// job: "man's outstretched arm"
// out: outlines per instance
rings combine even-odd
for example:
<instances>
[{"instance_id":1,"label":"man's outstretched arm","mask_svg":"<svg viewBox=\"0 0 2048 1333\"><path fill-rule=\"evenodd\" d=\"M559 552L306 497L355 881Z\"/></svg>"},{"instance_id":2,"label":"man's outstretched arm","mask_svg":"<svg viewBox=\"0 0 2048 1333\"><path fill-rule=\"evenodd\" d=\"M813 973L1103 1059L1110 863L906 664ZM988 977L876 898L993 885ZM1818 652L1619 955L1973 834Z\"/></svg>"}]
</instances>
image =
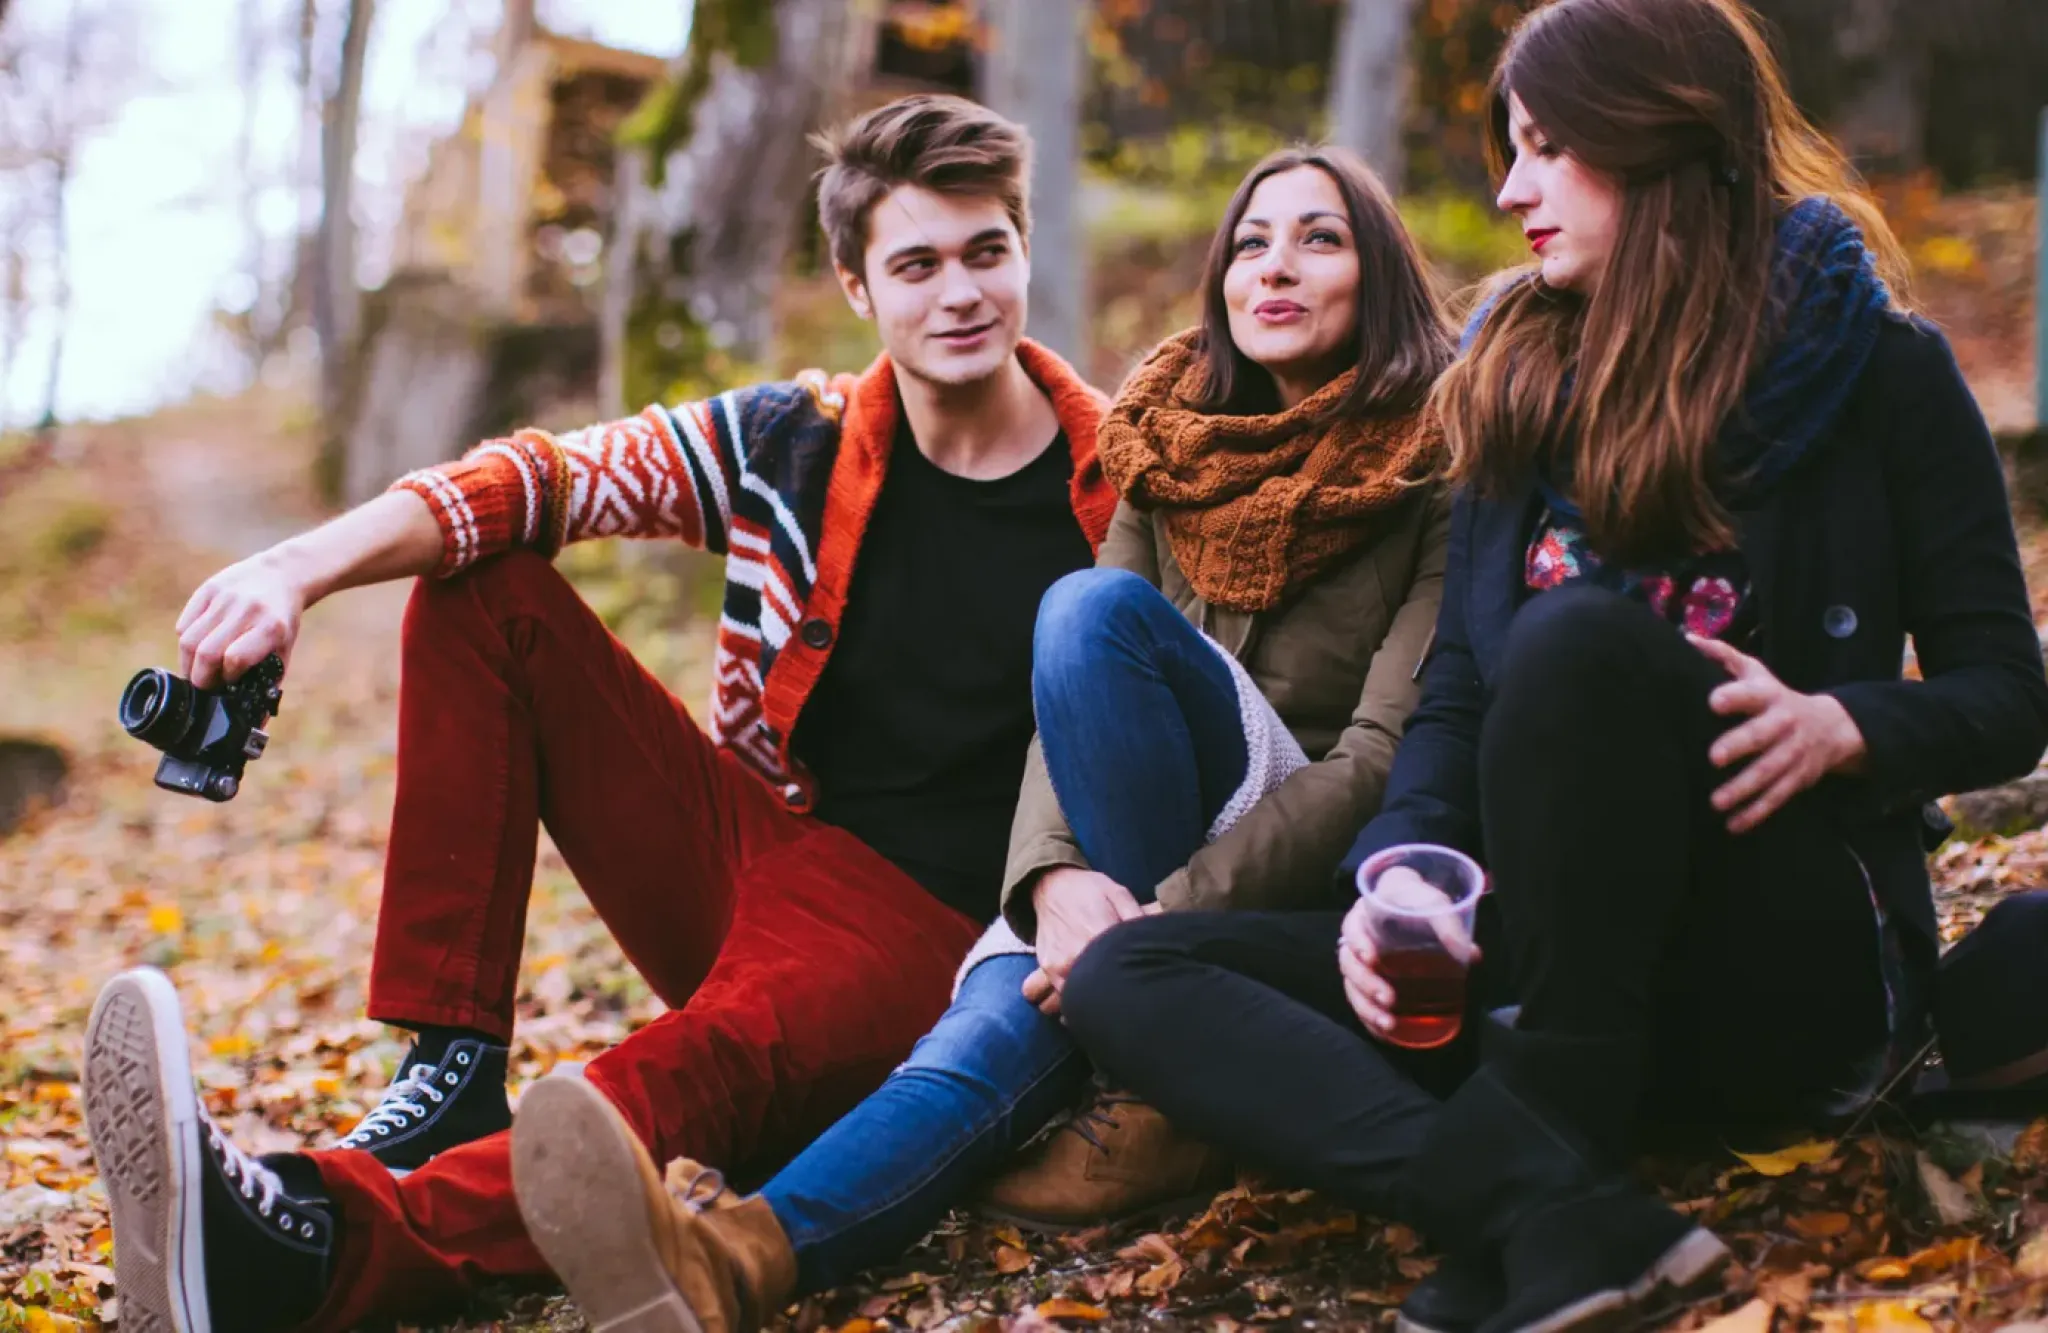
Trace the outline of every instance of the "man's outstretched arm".
<instances>
[{"instance_id":1,"label":"man's outstretched arm","mask_svg":"<svg viewBox=\"0 0 2048 1333\"><path fill-rule=\"evenodd\" d=\"M443 530L427 503L411 491L393 490L308 532L298 535L217 572L192 595L177 622L182 673L203 689L233 679L274 651L288 661L304 610L328 595L351 587L431 573L443 560Z\"/></svg>"},{"instance_id":2,"label":"man's outstretched arm","mask_svg":"<svg viewBox=\"0 0 2048 1333\"><path fill-rule=\"evenodd\" d=\"M288 661L304 611L335 591L400 578L451 574L486 556L520 546L552 555L567 543L594 536L667 537L723 553L732 493L738 482L736 418L728 402L724 399L669 408L651 407L637 416L556 437L533 429L481 445L460 460L408 474L377 500L216 573L194 593L178 620L182 672L203 688L233 679L273 651Z\"/></svg>"}]
</instances>

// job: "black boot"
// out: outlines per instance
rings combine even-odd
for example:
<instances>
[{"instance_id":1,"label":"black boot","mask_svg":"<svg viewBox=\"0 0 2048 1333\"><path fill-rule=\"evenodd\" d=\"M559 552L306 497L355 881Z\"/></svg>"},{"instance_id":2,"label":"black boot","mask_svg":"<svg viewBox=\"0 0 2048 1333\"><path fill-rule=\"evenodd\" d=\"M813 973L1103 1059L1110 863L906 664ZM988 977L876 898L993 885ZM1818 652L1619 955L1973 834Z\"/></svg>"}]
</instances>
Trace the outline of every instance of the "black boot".
<instances>
[{"instance_id":1,"label":"black boot","mask_svg":"<svg viewBox=\"0 0 2048 1333\"><path fill-rule=\"evenodd\" d=\"M123 1327L169 1333L283 1333L312 1317L329 1293L339 1227L315 1169L301 1157L258 1162L231 1143L201 1108L191 1083L185 1033L175 994L163 973L143 968L115 977L102 991L89 1022L84 1065L85 1107L92 1149L109 1199Z\"/></svg>"},{"instance_id":2,"label":"black boot","mask_svg":"<svg viewBox=\"0 0 2048 1333\"><path fill-rule=\"evenodd\" d=\"M1570 1200L1538 1211L1514 1229L1501 1254L1510 1294L1504 1306L1479 1327L1479 1333L1560 1333L1564 1330L1614 1326L1665 1305L1715 1278L1732 1256L1711 1232L1691 1222L1621 1176Z\"/></svg>"},{"instance_id":3,"label":"black boot","mask_svg":"<svg viewBox=\"0 0 2048 1333\"><path fill-rule=\"evenodd\" d=\"M1729 1256L1719 1241L1630 1182L1624 1167L1640 1084L1638 1042L1489 1029L1483 1066L1449 1101L1404 1181L1416 1215L1435 1240L1468 1261L1497 1254L1506 1290L1503 1305L1479 1325L1479 1333L1551 1333L1619 1320L1715 1275Z\"/></svg>"},{"instance_id":4,"label":"black boot","mask_svg":"<svg viewBox=\"0 0 2048 1333\"><path fill-rule=\"evenodd\" d=\"M1499 1263L1469 1255L1445 1256L1435 1271L1423 1278L1399 1307L1395 1325L1396 1333L1472 1333L1504 1305L1506 1296Z\"/></svg>"},{"instance_id":5,"label":"black boot","mask_svg":"<svg viewBox=\"0 0 2048 1333\"><path fill-rule=\"evenodd\" d=\"M340 1146L366 1150L401 1177L448 1149L510 1128L511 1116L506 1091L508 1048L478 1034L452 1032L445 1029L422 1029L399 1067L400 1072L376 1106L341 1141Z\"/></svg>"}]
</instances>

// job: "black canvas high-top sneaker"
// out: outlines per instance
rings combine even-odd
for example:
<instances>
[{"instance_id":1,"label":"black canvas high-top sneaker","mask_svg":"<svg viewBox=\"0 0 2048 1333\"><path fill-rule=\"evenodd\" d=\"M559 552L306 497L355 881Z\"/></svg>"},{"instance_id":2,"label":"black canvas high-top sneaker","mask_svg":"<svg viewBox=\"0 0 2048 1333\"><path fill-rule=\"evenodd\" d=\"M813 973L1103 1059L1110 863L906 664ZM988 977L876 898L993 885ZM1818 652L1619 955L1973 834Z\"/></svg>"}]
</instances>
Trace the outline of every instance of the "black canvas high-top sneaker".
<instances>
[{"instance_id":1,"label":"black canvas high-top sneaker","mask_svg":"<svg viewBox=\"0 0 2048 1333\"><path fill-rule=\"evenodd\" d=\"M339 1142L342 1147L368 1150L396 1175L408 1174L441 1152L510 1128L511 1116L506 1090L508 1047L474 1036L459 1036L431 1029L420 1032L379 1103Z\"/></svg>"},{"instance_id":2,"label":"black canvas high-top sneaker","mask_svg":"<svg viewBox=\"0 0 2048 1333\"><path fill-rule=\"evenodd\" d=\"M181 1012L169 979L152 968L118 975L103 988L89 1022L84 1066L85 1106L91 1145L110 1204L122 1326L129 1333L283 1333L310 1318L328 1294L339 1221L310 1164L283 1164L286 1173L241 1151L207 1116L193 1089Z\"/></svg>"}]
</instances>

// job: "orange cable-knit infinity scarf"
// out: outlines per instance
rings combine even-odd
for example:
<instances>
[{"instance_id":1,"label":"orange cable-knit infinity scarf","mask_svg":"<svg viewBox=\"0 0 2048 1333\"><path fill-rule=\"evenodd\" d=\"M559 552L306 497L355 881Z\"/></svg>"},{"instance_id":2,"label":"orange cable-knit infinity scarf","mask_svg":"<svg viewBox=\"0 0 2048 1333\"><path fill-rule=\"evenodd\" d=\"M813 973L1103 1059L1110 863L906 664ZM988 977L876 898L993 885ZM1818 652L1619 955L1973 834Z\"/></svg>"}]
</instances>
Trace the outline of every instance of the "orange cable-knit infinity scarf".
<instances>
[{"instance_id":1,"label":"orange cable-knit infinity scarf","mask_svg":"<svg viewBox=\"0 0 2048 1333\"><path fill-rule=\"evenodd\" d=\"M1206 382L1198 329L1163 342L1128 379L1101 423L1098 452L1107 478L1134 507L1155 512L1164 525L1174 557L1197 593L1214 605L1245 611L1267 610L1374 534L1368 517L1397 503L1437 462L1443 439L1435 414L1419 411L1378 419L1323 419L1356 382L1353 368L1291 409L1268 415L1233 416L1192 409Z\"/></svg>"}]
</instances>

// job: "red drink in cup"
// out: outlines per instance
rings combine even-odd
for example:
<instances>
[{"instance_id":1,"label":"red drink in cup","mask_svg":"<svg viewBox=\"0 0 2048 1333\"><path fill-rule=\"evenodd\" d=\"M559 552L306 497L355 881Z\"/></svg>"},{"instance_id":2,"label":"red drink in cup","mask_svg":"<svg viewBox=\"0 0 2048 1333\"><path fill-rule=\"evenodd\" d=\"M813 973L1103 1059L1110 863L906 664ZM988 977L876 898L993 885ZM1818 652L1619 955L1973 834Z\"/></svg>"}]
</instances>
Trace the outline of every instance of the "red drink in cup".
<instances>
[{"instance_id":1,"label":"red drink in cup","mask_svg":"<svg viewBox=\"0 0 2048 1333\"><path fill-rule=\"evenodd\" d=\"M1392 1030L1378 1035L1391 1044L1412 1048L1430 1048L1450 1043L1461 1029L1477 902L1484 886L1484 874L1473 859L1451 848L1427 844L1410 844L1387 848L1367 859L1358 871L1357 884L1366 905L1366 924L1378 950L1377 972L1394 990Z\"/></svg>"}]
</instances>

